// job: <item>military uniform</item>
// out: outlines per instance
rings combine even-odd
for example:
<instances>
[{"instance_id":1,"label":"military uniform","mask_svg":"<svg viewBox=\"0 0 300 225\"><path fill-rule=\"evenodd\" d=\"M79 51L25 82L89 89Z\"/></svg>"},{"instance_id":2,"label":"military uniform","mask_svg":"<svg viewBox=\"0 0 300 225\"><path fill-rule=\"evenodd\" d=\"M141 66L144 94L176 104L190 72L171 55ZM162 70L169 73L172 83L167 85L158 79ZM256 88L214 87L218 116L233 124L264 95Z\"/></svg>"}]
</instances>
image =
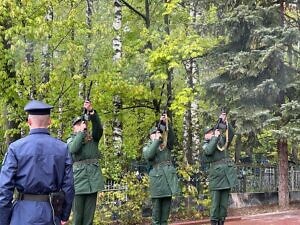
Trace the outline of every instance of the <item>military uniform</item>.
<instances>
[{"instance_id":1,"label":"military uniform","mask_svg":"<svg viewBox=\"0 0 300 225\"><path fill-rule=\"evenodd\" d=\"M49 130L45 128L31 128L29 135L10 144L4 159L0 176L0 224L3 225L60 225L61 220L67 221L70 215L74 193L74 188L72 166L72 160L66 144L63 142L50 136ZM32 115L41 115L50 114L51 106L38 101L32 101L25 106L25 111ZM60 215L54 216L49 197L50 194L62 190L64 193L64 204ZM15 187L19 193L19 197L13 204L12 201Z\"/></svg>"},{"instance_id":2,"label":"military uniform","mask_svg":"<svg viewBox=\"0 0 300 225\"><path fill-rule=\"evenodd\" d=\"M210 163L209 178L209 188L211 192L212 203L210 212L210 216L212 224L220 225L224 224L225 219L227 215L228 202L230 190L233 186L234 187L237 181L237 177L236 170L233 163L229 157L226 149L222 151L218 149L217 145L224 146L226 140L224 136L215 137L215 136L208 141L207 139L204 143L203 147L204 153L206 157L206 162ZM228 124L228 138L229 144L232 140L234 135L233 132L233 128Z\"/></svg>"},{"instance_id":3,"label":"military uniform","mask_svg":"<svg viewBox=\"0 0 300 225\"><path fill-rule=\"evenodd\" d=\"M160 140L149 141L143 149L143 154L145 159L149 162L150 166L149 176L150 178L150 194L152 201L153 208L152 211L152 225L167 225L170 212L171 202L172 196L179 194L179 190L178 179L175 168L172 163L171 152L173 148L174 140L174 135L173 131L171 127L169 127L167 146L161 149L161 145L162 141ZM156 127L149 132L151 133L156 131Z\"/></svg>"},{"instance_id":4,"label":"military uniform","mask_svg":"<svg viewBox=\"0 0 300 225\"><path fill-rule=\"evenodd\" d=\"M73 169L74 174L75 192L75 197L73 207L73 214L74 212L73 223L75 225L90 225L93 223L93 219L96 205L97 196L97 192L104 189L104 181L103 177L99 163L100 153L98 147L99 142L101 137L103 133L103 129L101 124L100 119L96 111L95 110L93 115L90 115L90 119L92 126L91 140L87 140L87 132L81 132L73 133L67 142L74 162ZM81 120L79 119L72 124L79 122Z\"/></svg>"}]
</instances>

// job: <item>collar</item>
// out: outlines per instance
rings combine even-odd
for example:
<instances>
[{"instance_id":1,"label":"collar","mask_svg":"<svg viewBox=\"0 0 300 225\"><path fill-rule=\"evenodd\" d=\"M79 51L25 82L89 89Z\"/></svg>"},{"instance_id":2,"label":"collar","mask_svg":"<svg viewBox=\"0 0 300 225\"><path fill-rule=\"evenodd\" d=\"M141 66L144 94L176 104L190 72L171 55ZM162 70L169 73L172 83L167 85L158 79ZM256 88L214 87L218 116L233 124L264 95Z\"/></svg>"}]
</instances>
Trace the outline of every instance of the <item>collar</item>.
<instances>
[{"instance_id":1,"label":"collar","mask_svg":"<svg viewBox=\"0 0 300 225\"><path fill-rule=\"evenodd\" d=\"M50 133L48 129L46 128L33 128L35 129L31 129L29 134L32 135L30 134L35 134L42 133L50 135Z\"/></svg>"}]
</instances>

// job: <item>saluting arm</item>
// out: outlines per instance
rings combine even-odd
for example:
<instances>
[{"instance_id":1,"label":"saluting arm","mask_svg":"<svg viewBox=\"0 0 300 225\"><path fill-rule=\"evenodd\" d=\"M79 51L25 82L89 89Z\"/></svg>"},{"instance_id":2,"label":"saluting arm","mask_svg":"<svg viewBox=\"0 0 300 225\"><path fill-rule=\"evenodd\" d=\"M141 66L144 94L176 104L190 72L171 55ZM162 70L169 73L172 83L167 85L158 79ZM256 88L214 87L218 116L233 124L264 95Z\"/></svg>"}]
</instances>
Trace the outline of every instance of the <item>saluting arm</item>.
<instances>
[{"instance_id":1,"label":"saluting arm","mask_svg":"<svg viewBox=\"0 0 300 225\"><path fill-rule=\"evenodd\" d=\"M101 136L102 138L103 133L103 129L100 118L99 117L96 111L93 112L95 113L90 115L90 116L92 124L92 136L95 141L100 141Z\"/></svg>"},{"instance_id":2,"label":"saluting arm","mask_svg":"<svg viewBox=\"0 0 300 225\"><path fill-rule=\"evenodd\" d=\"M161 143L161 141L159 140L155 140L149 145L144 147L143 150L143 154L145 159L148 160L148 161L153 159L154 158L158 148Z\"/></svg>"},{"instance_id":3,"label":"saluting arm","mask_svg":"<svg viewBox=\"0 0 300 225\"><path fill-rule=\"evenodd\" d=\"M203 148L205 155L207 155L208 156L213 154L216 149L217 144L219 139L219 137L212 137L210 141L208 143L204 144Z\"/></svg>"},{"instance_id":4,"label":"saluting arm","mask_svg":"<svg viewBox=\"0 0 300 225\"><path fill-rule=\"evenodd\" d=\"M81 148L86 134L84 132L78 131L80 132L77 132L75 136L71 138L67 141L69 150L72 153L77 153Z\"/></svg>"}]
</instances>

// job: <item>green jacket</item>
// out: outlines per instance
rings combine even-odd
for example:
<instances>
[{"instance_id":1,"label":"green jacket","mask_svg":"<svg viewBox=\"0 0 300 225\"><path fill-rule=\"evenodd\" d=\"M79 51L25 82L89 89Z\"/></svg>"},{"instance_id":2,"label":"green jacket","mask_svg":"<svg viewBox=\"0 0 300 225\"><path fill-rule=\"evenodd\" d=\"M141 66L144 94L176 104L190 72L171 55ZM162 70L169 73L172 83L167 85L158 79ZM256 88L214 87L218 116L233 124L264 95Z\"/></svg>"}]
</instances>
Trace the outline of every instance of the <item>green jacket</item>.
<instances>
[{"instance_id":1,"label":"green jacket","mask_svg":"<svg viewBox=\"0 0 300 225\"><path fill-rule=\"evenodd\" d=\"M150 166L149 176L150 178L150 194L151 198L156 198L169 197L173 195L179 194L180 190L179 189L179 185L176 170L172 163L171 150L173 149L174 139L174 134L172 129L170 126L169 131L167 145L164 149L160 150L160 144L163 143L159 140L149 141L143 149L143 155L145 159L146 159Z\"/></svg>"},{"instance_id":2,"label":"green jacket","mask_svg":"<svg viewBox=\"0 0 300 225\"><path fill-rule=\"evenodd\" d=\"M233 162L229 157L226 148L224 151L220 151L217 147L217 145L222 146L225 144L226 140L224 136L218 137L212 137L212 139L208 141L205 141L203 147L204 153L206 157L206 162L210 163L209 176L209 186L210 190L218 190L227 189L231 188L235 186L237 181L237 172ZM233 128L229 125L228 131L229 133L229 144L232 140L234 135L233 132Z\"/></svg>"},{"instance_id":3,"label":"green jacket","mask_svg":"<svg viewBox=\"0 0 300 225\"><path fill-rule=\"evenodd\" d=\"M98 145L103 133L103 130L100 119L98 115L95 110L95 113L90 116L91 120L92 130L91 136L92 136L91 140L85 141L86 136L86 132L81 132L73 133L67 142L68 144L69 150L71 153L73 161L74 184L75 186L75 194L83 194L94 193L103 190L104 186L104 180L99 162L100 156Z\"/></svg>"}]
</instances>

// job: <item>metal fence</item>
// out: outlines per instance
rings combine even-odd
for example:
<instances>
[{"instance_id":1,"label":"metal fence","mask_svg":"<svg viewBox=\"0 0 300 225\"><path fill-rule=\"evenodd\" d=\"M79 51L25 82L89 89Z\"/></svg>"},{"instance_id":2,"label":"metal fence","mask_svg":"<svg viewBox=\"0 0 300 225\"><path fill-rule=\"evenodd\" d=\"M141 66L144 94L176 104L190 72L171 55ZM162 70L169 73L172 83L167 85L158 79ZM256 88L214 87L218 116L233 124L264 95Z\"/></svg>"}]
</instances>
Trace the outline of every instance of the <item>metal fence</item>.
<instances>
[{"instance_id":1,"label":"metal fence","mask_svg":"<svg viewBox=\"0 0 300 225\"><path fill-rule=\"evenodd\" d=\"M231 191L234 192L240 193L253 192L276 192L278 188L278 166L266 166L244 165L237 165L238 181L238 185ZM101 204L109 204L111 203L119 205L121 202L127 202L127 192L128 188L127 185L121 185L112 181L108 181L105 186L105 189L103 193L106 199ZM292 167L291 166L288 173L289 175L288 179L289 191L300 191L300 169ZM203 185L199 182L204 180L196 176L188 183L197 187L198 191ZM186 185L183 182L182 185Z\"/></svg>"},{"instance_id":2,"label":"metal fence","mask_svg":"<svg viewBox=\"0 0 300 225\"><path fill-rule=\"evenodd\" d=\"M118 183L113 182L115 181L109 180L108 180L104 186L104 190L102 192L103 195L102 204L107 205L107 204L120 205L123 203L121 202L126 202L128 199L127 193L128 187L127 185L121 185Z\"/></svg>"},{"instance_id":3,"label":"metal fence","mask_svg":"<svg viewBox=\"0 0 300 225\"><path fill-rule=\"evenodd\" d=\"M232 192L242 193L261 192L276 192L278 187L278 170L277 166L261 166L247 165L237 165L238 179L238 184ZM111 212L110 221L119 220L122 213L122 206L131 199L128 198L128 192L129 190L127 185L121 185L112 181L107 181L103 192L101 192L101 199L99 199L98 206L99 212L102 210ZM203 194L204 186L207 187L207 174L202 172L202 175L194 175L189 181L179 180L182 186L190 185L195 186L199 193L199 199L195 198L195 196L180 196L173 201L172 210L177 211L179 207L183 207L186 209L191 208L200 212L204 212L206 210L206 206L196 201L200 199L207 199L209 194ZM298 168L290 167L288 180L289 190L292 191L300 191L300 169ZM143 206L141 210L141 217L151 217L151 202L143 202Z\"/></svg>"},{"instance_id":4,"label":"metal fence","mask_svg":"<svg viewBox=\"0 0 300 225\"><path fill-rule=\"evenodd\" d=\"M237 192L241 193L248 192L272 192L277 191L278 185L278 166L263 166L241 165L237 165L238 179L238 185L234 188L233 192ZM289 176L288 179L289 191L300 191L300 170L293 167L291 167L288 172Z\"/></svg>"}]
</instances>

